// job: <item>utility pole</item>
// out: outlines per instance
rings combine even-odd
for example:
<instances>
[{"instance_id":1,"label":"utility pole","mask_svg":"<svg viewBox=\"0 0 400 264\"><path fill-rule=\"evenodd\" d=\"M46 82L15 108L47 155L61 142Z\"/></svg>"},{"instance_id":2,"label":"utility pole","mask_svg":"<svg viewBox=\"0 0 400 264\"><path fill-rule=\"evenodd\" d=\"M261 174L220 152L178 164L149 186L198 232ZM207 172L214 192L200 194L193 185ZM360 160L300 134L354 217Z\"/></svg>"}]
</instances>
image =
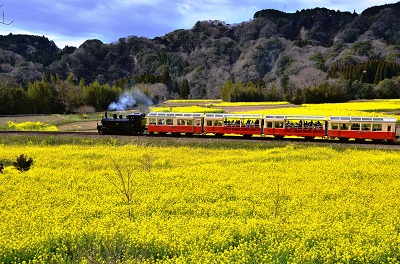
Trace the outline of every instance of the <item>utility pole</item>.
<instances>
[{"instance_id":1,"label":"utility pole","mask_svg":"<svg viewBox=\"0 0 400 264\"><path fill-rule=\"evenodd\" d=\"M0 24L9 25L13 23L14 21L9 22L5 22L5 16L4 11L3 9L2 16L2 21L0 21ZM0 7L1 9L3 6L3 4L1 4Z\"/></svg>"}]
</instances>

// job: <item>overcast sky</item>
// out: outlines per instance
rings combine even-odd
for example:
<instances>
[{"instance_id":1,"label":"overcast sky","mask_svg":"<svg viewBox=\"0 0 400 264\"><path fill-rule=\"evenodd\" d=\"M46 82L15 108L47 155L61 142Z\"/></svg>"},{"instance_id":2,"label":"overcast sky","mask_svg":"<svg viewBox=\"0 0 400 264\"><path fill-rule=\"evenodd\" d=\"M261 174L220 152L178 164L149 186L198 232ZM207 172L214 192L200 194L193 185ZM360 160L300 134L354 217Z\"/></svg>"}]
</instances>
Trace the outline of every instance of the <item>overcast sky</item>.
<instances>
[{"instance_id":1,"label":"overcast sky","mask_svg":"<svg viewBox=\"0 0 400 264\"><path fill-rule=\"evenodd\" d=\"M335 10L347 11L360 13L368 7L398 2L387 0L363 0L359 1L337 0L321 0L317 1L305 0L277 0L273 1L259 0L115 0L0 0L3 5L1 8L5 16L5 22L13 22L10 26L0 25L0 35L6 35L10 33L17 34L28 34L45 36L56 43L59 48L63 48L67 45L77 47L87 39L98 39L105 43L116 42L120 37L137 36L152 38L164 35L177 29L190 29L197 21L210 20L220 20L230 24L238 23L252 19L254 13L263 9L275 9L289 13L304 9L319 7L324 7Z\"/></svg>"}]
</instances>

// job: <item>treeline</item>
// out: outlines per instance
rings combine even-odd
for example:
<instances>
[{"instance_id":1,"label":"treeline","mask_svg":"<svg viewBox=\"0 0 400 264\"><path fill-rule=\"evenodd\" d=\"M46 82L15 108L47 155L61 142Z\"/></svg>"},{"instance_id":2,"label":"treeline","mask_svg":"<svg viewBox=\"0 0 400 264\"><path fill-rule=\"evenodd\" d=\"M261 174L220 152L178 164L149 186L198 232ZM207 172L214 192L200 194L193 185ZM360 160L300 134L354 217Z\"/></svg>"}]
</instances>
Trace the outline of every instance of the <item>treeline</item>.
<instances>
[{"instance_id":1,"label":"treeline","mask_svg":"<svg viewBox=\"0 0 400 264\"><path fill-rule=\"evenodd\" d=\"M233 78L229 78L223 85L221 89L221 99L225 101L232 102L248 102L271 101L281 101L283 98L281 94L279 94L274 84L273 83L270 89L266 89L264 81L255 82L248 82L246 83L241 81L237 82L234 81Z\"/></svg>"},{"instance_id":2,"label":"treeline","mask_svg":"<svg viewBox=\"0 0 400 264\"><path fill-rule=\"evenodd\" d=\"M363 79L348 79L343 77L335 80L331 79L320 84L298 89L294 89L292 84L288 76L283 76L280 85L282 89L278 90L273 83L269 85L261 81L256 83L250 82L246 83L241 81L236 82L231 78L225 82L221 90L221 98L225 101L235 102L266 101L287 101L295 104L312 103L335 103L358 99L393 99L400 98L400 72L391 78L386 78L380 81L376 84L368 82L366 77Z\"/></svg>"},{"instance_id":3,"label":"treeline","mask_svg":"<svg viewBox=\"0 0 400 264\"><path fill-rule=\"evenodd\" d=\"M351 80L357 80L363 83L377 84L381 81L400 75L400 66L398 63L382 60L370 60L364 63L354 64L350 64L342 66L334 65L329 69L328 76L331 77L337 77L346 79Z\"/></svg>"},{"instance_id":4,"label":"treeline","mask_svg":"<svg viewBox=\"0 0 400 264\"><path fill-rule=\"evenodd\" d=\"M30 82L27 88L10 84L6 82L0 82L0 113L8 115L17 114L51 114L58 113L62 114L67 113L95 111L101 111L107 108L111 102L115 101L122 92L121 88L104 84L100 84L97 80L87 85L82 78L78 84L74 84L72 74L64 81L60 79L58 75L46 76L44 73L40 81Z\"/></svg>"},{"instance_id":5,"label":"treeline","mask_svg":"<svg viewBox=\"0 0 400 264\"><path fill-rule=\"evenodd\" d=\"M135 75L130 77L122 78L116 81L114 85L121 88L128 87L132 87L136 85L143 84L149 84L162 83L167 87L167 91L170 95L174 95L179 96L180 99L188 99L190 92L190 87L188 79L183 79L179 82L176 80L172 79L169 73L170 69L165 65L162 69L161 74L157 75L152 73L148 74L147 73L139 75ZM159 98L155 98L156 100Z\"/></svg>"},{"instance_id":6,"label":"treeline","mask_svg":"<svg viewBox=\"0 0 400 264\"><path fill-rule=\"evenodd\" d=\"M146 84L160 83L165 84L169 93L174 93L180 98L187 99L190 92L189 83L185 78L181 82L171 81L167 69L159 76L145 74L121 79L115 82L112 86L108 84L102 84L97 80L87 85L82 77L78 84L72 73L66 80L62 80L58 75L49 75L43 74L41 79L33 82L29 82L26 87L4 80L0 81L0 114L4 115L23 114L28 114L81 113L95 111L102 111L108 108L110 103L118 101L119 96L130 87L134 87L138 89L155 104L161 99L156 95L152 95Z\"/></svg>"},{"instance_id":7,"label":"treeline","mask_svg":"<svg viewBox=\"0 0 400 264\"><path fill-rule=\"evenodd\" d=\"M290 88L286 89L282 92L278 91L274 84L267 85L261 81L257 83L250 82L246 83L241 82L235 83L231 78L225 82L221 90L221 97L224 101L237 102L248 102L271 101L288 101L295 104L310 103L342 102L350 99L345 93L343 87L326 82L322 84L312 87L306 87L302 89L292 90Z\"/></svg>"}]
</instances>

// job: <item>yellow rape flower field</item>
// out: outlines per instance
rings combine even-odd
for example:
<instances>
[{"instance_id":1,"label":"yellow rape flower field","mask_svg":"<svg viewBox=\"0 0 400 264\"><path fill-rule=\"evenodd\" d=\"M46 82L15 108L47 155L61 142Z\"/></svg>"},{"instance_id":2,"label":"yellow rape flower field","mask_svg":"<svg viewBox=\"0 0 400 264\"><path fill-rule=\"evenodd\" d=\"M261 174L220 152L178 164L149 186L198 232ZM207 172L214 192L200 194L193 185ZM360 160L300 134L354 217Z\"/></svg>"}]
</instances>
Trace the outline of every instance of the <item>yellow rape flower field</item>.
<instances>
[{"instance_id":1,"label":"yellow rape flower field","mask_svg":"<svg viewBox=\"0 0 400 264\"><path fill-rule=\"evenodd\" d=\"M2 139L0 161L11 161L23 153L34 159L34 165L28 172L20 173L9 164L0 176L0 263L396 263L400 262L400 156L398 150L347 148L341 145L260 142L240 143L228 141L221 143L217 141L187 145L179 139L163 139L161 143L140 143L140 139L128 144L118 144L118 139L110 138L109 143L89 141L50 145L45 142L14 144Z\"/></svg>"},{"instance_id":2,"label":"yellow rape flower field","mask_svg":"<svg viewBox=\"0 0 400 264\"><path fill-rule=\"evenodd\" d=\"M251 111L253 113L264 114L292 115L320 115L328 117L329 116L389 116L396 117L395 114L399 114L400 110L400 99L392 99L390 100L386 99L384 100L357 101L346 103L337 103L315 104L304 104L300 106L292 107L268 109L265 110Z\"/></svg>"}]
</instances>

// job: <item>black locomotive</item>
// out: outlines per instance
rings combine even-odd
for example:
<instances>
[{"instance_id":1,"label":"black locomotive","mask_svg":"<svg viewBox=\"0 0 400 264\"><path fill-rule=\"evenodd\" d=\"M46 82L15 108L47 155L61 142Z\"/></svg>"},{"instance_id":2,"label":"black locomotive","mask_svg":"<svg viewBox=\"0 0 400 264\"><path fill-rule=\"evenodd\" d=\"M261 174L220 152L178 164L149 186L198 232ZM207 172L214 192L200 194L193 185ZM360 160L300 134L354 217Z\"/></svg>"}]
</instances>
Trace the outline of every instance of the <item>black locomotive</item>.
<instances>
[{"instance_id":1,"label":"black locomotive","mask_svg":"<svg viewBox=\"0 0 400 264\"><path fill-rule=\"evenodd\" d=\"M107 118L107 111L104 116L101 120L101 124L97 124L97 129L100 134L123 134L128 135L143 134L146 130L146 114L142 113L132 113L126 116L125 118L121 115L113 114L112 118Z\"/></svg>"}]
</instances>

